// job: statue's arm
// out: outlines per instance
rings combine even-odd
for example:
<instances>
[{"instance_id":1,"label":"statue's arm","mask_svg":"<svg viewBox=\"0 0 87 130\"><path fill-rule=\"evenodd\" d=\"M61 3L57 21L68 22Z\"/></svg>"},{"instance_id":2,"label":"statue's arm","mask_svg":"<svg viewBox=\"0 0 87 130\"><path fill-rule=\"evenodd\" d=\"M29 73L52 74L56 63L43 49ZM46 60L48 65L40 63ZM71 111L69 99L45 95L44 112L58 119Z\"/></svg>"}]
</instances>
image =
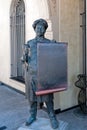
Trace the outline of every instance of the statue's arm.
<instances>
[{"instance_id":1,"label":"statue's arm","mask_svg":"<svg viewBox=\"0 0 87 130\"><path fill-rule=\"evenodd\" d=\"M28 44L24 44L23 47L23 54L21 58L22 63L26 63L24 62L28 63L28 59L29 49L29 45Z\"/></svg>"}]
</instances>

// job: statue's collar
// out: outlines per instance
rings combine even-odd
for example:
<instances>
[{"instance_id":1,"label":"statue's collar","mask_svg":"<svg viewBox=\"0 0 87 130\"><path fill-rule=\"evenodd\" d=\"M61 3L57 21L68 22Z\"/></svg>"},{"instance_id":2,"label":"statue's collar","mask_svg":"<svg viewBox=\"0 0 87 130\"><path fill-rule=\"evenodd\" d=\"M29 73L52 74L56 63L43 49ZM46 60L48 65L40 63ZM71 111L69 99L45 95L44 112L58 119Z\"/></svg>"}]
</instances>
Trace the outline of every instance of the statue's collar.
<instances>
[{"instance_id":1,"label":"statue's collar","mask_svg":"<svg viewBox=\"0 0 87 130\"><path fill-rule=\"evenodd\" d=\"M43 41L45 39L43 35L42 37L35 37L35 40L39 41Z\"/></svg>"}]
</instances>

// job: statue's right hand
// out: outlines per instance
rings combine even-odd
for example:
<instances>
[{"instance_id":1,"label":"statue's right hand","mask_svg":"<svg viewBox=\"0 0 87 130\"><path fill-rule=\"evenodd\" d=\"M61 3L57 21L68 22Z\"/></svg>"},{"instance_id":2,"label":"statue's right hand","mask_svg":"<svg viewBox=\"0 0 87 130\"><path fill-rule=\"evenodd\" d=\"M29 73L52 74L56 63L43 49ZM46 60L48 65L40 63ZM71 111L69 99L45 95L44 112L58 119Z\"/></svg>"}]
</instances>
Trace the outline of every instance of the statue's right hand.
<instances>
[{"instance_id":1,"label":"statue's right hand","mask_svg":"<svg viewBox=\"0 0 87 130\"><path fill-rule=\"evenodd\" d=\"M23 55L20 59L23 64L25 61L23 57Z\"/></svg>"}]
</instances>

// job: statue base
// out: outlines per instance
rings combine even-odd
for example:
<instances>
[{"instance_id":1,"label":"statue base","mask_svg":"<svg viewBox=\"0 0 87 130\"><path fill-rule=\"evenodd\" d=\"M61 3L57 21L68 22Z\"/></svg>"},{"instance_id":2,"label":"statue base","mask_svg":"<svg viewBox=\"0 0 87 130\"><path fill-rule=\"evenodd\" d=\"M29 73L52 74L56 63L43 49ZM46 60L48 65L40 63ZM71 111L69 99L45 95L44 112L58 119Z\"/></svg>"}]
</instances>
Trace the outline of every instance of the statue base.
<instances>
[{"instance_id":1,"label":"statue base","mask_svg":"<svg viewBox=\"0 0 87 130\"><path fill-rule=\"evenodd\" d=\"M37 118L37 120L29 126L25 126L25 124L24 124L19 128L17 129L20 130L37 130L35 129L40 130L54 130L51 126L50 121L50 119L44 118ZM55 130L66 130L66 129L68 125L68 123L64 122L59 120L59 127L56 129Z\"/></svg>"}]
</instances>

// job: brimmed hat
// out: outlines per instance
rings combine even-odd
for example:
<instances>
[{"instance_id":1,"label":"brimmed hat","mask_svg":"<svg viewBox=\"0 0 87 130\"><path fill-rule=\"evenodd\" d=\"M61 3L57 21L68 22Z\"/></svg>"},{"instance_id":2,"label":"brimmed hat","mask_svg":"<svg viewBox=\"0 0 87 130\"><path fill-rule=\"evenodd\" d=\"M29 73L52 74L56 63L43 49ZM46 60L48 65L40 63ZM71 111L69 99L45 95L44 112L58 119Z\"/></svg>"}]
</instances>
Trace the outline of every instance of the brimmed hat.
<instances>
[{"instance_id":1,"label":"brimmed hat","mask_svg":"<svg viewBox=\"0 0 87 130\"><path fill-rule=\"evenodd\" d=\"M46 30L48 27L48 22L47 24L46 20L42 19L38 19L37 21L36 19L32 25L35 31L35 29L37 24L40 24L44 26Z\"/></svg>"}]
</instances>

